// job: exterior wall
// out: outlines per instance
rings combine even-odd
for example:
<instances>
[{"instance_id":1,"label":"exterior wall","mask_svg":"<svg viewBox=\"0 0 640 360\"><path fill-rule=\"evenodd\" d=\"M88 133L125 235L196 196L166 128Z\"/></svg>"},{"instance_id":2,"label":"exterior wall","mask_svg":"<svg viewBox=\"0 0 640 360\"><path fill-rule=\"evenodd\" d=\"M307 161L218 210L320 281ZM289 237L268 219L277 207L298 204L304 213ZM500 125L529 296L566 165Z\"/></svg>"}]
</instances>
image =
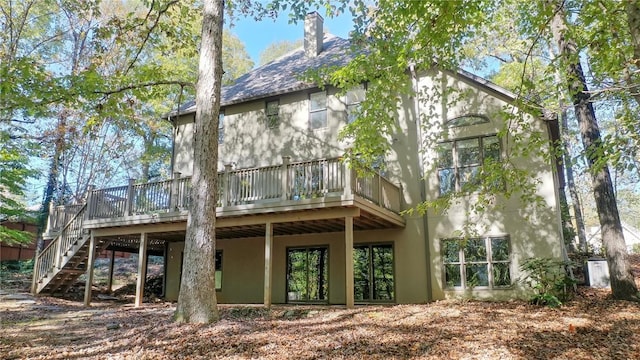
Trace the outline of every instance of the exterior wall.
<instances>
[{"instance_id":1,"label":"exterior wall","mask_svg":"<svg viewBox=\"0 0 640 360\"><path fill-rule=\"evenodd\" d=\"M262 303L264 298L264 238L233 239L217 240L216 249L222 251L222 289L216 292L218 303ZM272 303L286 303L286 256L288 248L327 246L329 255L328 294L330 304L345 304L345 261L344 233L328 233L290 236L274 236L273 261ZM394 270L396 303L422 303L427 301L426 286L421 285L426 281L426 271L417 270L416 264L424 263L424 252L415 251L410 235L413 230L403 229L402 230L360 231L354 233L354 244L373 244L377 243L392 244L394 249ZM181 257L184 243L170 243L167 270L166 300L177 301L179 289ZM424 245L423 237L418 241Z\"/></svg>"},{"instance_id":2,"label":"exterior wall","mask_svg":"<svg viewBox=\"0 0 640 360\"><path fill-rule=\"evenodd\" d=\"M516 193L509 199L498 197L495 201L496 207L485 214L474 216L468 215L476 197L471 195L452 205L445 214L439 214L432 210L427 212L428 234L431 258L431 280L434 299L465 296L498 298L508 298L522 296L525 290L516 282L520 276L519 267L525 259L532 257L549 257L561 259L563 246L556 192L557 188L551 166L539 155L534 153L529 156L511 159L520 168L530 170L537 180L536 194L544 200L540 209L523 202ZM441 239L460 237L456 234L464 229L466 219L471 225L471 229L477 232L479 236L499 236L508 235L510 240L511 260L510 269L513 286L507 289L493 289L451 290L445 289ZM459 99L454 94L444 95L437 100L433 112L423 107L421 110L429 123L428 130L422 135L425 142L427 137L442 129L442 124L446 121L462 115L481 114L488 116L492 122L488 123L448 129L441 133L438 140L449 140L495 134L506 126L506 122L501 113L502 110L512 111L508 103L497 94L482 90L453 75L440 73L440 77L422 77L419 86L429 87L437 84L441 89L444 85L448 90L457 89L465 96ZM425 154L425 189L427 201L439 198L439 182L436 167L436 155L434 150L427 150ZM530 129L519 134L526 140L530 133L539 133L548 141L546 125L543 121L526 115L529 119ZM513 143L513 129L507 142L502 141L502 157L510 149L509 144Z\"/></svg>"},{"instance_id":3,"label":"exterior wall","mask_svg":"<svg viewBox=\"0 0 640 360\"><path fill-rule=\"evenodd\" d=\"M426 103L410 98L401 99L397 119L399 131L391 136L392 152L386 157L387 177L403 187L402 209L411 209L423 201L437 199L439 186L435 166L436 153L431 149L421 149L431 136L441 140L454 139L498 133L504 126L506 120L498 113L510 104L503 95L451 74L423 74L416 83L420 87L436 85L442 88L462 90L456 95L447 93ZM226 164L234 163L236 168L244 168L280 164L283 156L290 156L293 161L341 156L348 144L337 141L337 133L346 122L344 97L336 96L336 89L329 89L327 100L327 129L309 130L309 91L280 96L280 125L273 130L266 126L265 100L225 107L224 140L220 145L219 170ZM416 212L405 214L406 228L399 230L354 232L354 243L391 242L394 247L396 303L420 303L450 297L466 296L504 298L522 295L524 290L517 284L505 290L487 290L453 291L445 289L440 241L462 231L473 195L454 205L444 216L429 210L424 217ZM471 219L482 236L508 235L510 239L511 260L511 279L515 282L519 275L518 269L523 260L530 257L561 257L561 235L552 167L538 156L513 160L523 168L534 170L539 181L537 192L544 200L544 207L535 211L525 207L516 194L510 199L497 199L498 209L481 218ZM219 240L216 247L223 250L223 285L217 296L220 302L235 303L261 303L263 299L264 257L264 238ZM286 248L291 247L325 245L329 247L330 268L329 303L344 304L344 233L274 237L272 302L285 303ZM193 119L191 115L179 120L175 132L174 170L186 175L191 174L192 159ZM179 280L171 279L180 263L181 243L170 244L167 289L167 299L177 298ZM442 135L442 123L448 119L467 114L482 114L490 117L491 123L451 129ZM541 120L531 118L532 129L547 137L546 124Z\"/></svg>"},{"instance_id":4,"label":"exterior wall","mask_svg":"<svg viewBox=\"0 0 640 360\"><path fill-rule=\"evenodd\" d=\"M284 95L270 100L279 100L280 108L280 125L272 129L267 126L266 115L266 100L260 100L224 107L224 140L219 146L218 170L223 170L225 164L234 164L236 168L246 168L282 164L282 156L290 156L292 161L303 161L313 159L339 157L347 146L336 139L339 129L346 124L346 109L343 96L336 96L336 89L327 88L327 127L313 130L309 128L309 94L320 90L313 90ZM193 127L194 115L190 114L180 118L174 131L174 170L186 175L192 174L193 153Z\"/></svg>"}]
</instances>

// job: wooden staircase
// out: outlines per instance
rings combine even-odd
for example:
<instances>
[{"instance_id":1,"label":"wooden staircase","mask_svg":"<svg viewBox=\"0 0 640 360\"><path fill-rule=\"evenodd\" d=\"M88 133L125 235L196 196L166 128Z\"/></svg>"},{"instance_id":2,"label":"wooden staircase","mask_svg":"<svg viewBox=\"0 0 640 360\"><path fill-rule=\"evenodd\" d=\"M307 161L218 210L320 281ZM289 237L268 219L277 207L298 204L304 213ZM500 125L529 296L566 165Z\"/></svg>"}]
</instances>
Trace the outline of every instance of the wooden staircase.
<instances>
[{"instance_id":1,"label":"wooden staircase","mask_svg":"<svg viewBox=\"0 0 640 360\"><path fill-rule=\"evenodd\" d=\"M65 292L72 286L79 276L86 272L87 266L90 243L90 234L83 227L83 223L87 206L83 206L80 210L65 226L60 233L38 256L34 265L34 280L33 293L46 293ZM99 240L96 244L96 251L104 250L108 246L108 242Z\"/></svg>"}]
</instances>

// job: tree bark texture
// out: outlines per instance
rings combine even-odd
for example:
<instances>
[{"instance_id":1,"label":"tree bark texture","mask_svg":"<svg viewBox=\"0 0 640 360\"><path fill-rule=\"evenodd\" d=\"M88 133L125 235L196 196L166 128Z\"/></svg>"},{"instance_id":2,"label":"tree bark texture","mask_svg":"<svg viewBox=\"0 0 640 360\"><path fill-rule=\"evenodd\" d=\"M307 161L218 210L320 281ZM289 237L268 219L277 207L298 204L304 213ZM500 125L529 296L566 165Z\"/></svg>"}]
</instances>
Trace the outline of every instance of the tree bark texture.
<instances>
[{"instance_id":1,"label":"tree bark texture","mask_svg":"<svg viewBox=\"0 0 640 360\"><path fill-rule=\"evenodd\" d=\"M182 275L177 308L175 315L176 321L191 323L211 323L219 319L215 289L215 238L217 191L218 129L218 119L220 108L220 98L222 71L222 60L223 0L206 0L204 4L202 34L196 95L196 109L194 139L194 162L193 167L190 209L187 224Z\"/></svg>"},{"instance_id":2,"label":"tree bark texture","mask_svg":"<svg viewBox=\"0 0 640 360\"><path fill-rule=\"evenodd\" d=\"M638 76L631 75L631 71L640 69L640 0L627 0L626 5L627 20L633 48L633 58L630 65L630 70L627 77L628 84L631 88L631 94L636 101L640 106L640 84L638 84Z\"/></svg>"},{"instance_id":3,"label":"tree bark texture","mask_svg":"<svg viewBox=\"0 0 640 360\"><path fill-rule=\"evenodd\" d=\"M560 57L567 66L565 77L567 82L566 86L573 101L575 113L579 124L581 136L589 168L592 178L594 195L601 228L601 235L609 266L612 294L615 299L636 299L637 290L631 270L625 243L614 191L609 170L607 164L599 162L602 151L602 141L595 113L590 97L583 70L580 63L579 52L576 43L567 37L567 24L562 2L549 1L555 9L551 23L551 31L554 39L558 45Z\"/></svg>"},{"instance_id":4,"label":"tree bark texture","mask_svg":"<svg viewBox=\"0 0 640 360\"><path fill-rule=\"evenodd\" d=\"M563 144L564 148L563 151L565 159L564 165L565 165L567 185L571 199L573 207L577 233L579 242L579 246L578 250L585 253L588 251L584 219L581 206L581 202L576 187L573 166L570 156L571 150L568 141L568 124L565 110L561 115L561 130L563 134Z\"/></svg>"}]
</instances>

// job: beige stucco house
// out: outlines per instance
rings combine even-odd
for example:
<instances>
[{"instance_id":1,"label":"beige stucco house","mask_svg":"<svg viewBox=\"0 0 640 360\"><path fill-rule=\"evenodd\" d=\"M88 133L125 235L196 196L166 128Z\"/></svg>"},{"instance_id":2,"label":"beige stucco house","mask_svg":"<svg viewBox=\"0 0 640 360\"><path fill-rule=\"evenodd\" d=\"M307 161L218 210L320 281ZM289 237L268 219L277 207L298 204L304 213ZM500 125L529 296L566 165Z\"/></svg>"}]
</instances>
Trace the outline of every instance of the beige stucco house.
<instances>
[{"instance_id":1,"label":"beige stucco house","mask_svg":"<svg viewBox=\"0 0 640 360\"><path fill-rule=\"evenodd\" d=\"M495 135L506 126L505 109L514 113L513 94L467 72L407 72L416 87L439 85L466 93L465 99L451 104L450 99L436 98L428 105L417 96L401 99L395 117L399 130L390 140L393 150L383 159L385 167L374 175L357 175L341 158L350 143L338 140L338 131L350 121L350 110L366 97L366 83L341 95L338 89L303 82L295 76L310 68L348 63L348 41L322 32L322 18L313 12L305 21L305 46L240 77L235 84L222 89L218 164L220 185L216 238L217 298L220 303L309 303L354 305L360 303L422 303L451 297L504 298L520 297L525 289L518 283L520 263L528 257L562 257L562 244L555 167L536 154L509 160L536 173L535 193L543 204L533 208L516 197L492 199L496 206L484 214L474 214L468 210L474 202L474 194L461 198L445 213L405 212L419 204L459 190L480 171L486 158L502 162L514 141L527 141L527 132L549 137L547 121L527 114L527 130L516 130L504 138ZM189 177L192 172L194 105L188 104L170 118L174 126L173 179L161 182L92 190L80 212L53 209L48 236L57 240L41 256L34 275L34 292L63 290L78 274L87 271L89 282L95 249L128 250L165 255L165 297L174 301L178 297L189 197ZM474 236L461 240L460 231L471 229ZM141 255L140 272L144 279L145 257ZM437 142L425 147L436 131ZM426 113L431 125L423 126Z\"/></svg>"}]
</instances>

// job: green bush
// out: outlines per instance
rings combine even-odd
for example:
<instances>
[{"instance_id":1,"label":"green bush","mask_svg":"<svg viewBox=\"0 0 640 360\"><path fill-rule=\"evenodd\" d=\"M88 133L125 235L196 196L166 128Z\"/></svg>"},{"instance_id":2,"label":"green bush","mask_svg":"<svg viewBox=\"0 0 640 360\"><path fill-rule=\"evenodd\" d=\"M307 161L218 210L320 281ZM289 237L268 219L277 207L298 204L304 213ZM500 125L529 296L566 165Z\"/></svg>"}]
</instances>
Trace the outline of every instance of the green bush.
<instances>
[{"instance_id":1,"label":"green bush","mask_svg":"<svg viewBox=\"0 0 640 360\"><path fill-rule=\"evenodd\" d=\"M534 294L530 300L533 304L554 307L562 306L562 302L568 300L570 293L568 289L576 282L568 276L566 270L570 263L548 258L529 258L520 266L520 270L527 275L519 280L534 290Z\"/></svg>"}]
</instances>

